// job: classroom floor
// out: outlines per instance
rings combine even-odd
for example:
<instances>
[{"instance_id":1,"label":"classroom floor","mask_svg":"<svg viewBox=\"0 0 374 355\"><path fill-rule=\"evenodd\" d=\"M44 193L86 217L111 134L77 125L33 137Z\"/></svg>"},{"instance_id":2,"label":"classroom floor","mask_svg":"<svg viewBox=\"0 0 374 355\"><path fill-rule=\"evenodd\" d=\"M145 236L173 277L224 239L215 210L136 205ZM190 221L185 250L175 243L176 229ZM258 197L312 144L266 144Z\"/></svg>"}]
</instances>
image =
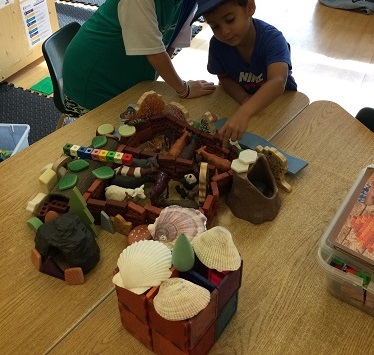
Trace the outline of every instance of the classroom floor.
<instances>
[{"instance_id":1,"label":"classroom floor","mask_svg":"<svg viewBox=\"0 0 374 355\"><path fill-rule=\"evenodd\" d=\"M309 97L311 102L318 100L328 100L336 102L354 116L364 106L374 107L373 89L374 85L374 15L369 15L326 7L315 0L269 0L265 1L257 0L255 17L270 23L282 31L291 46L291 51L294 76L298 84L298 89ZM204 24L203 29L192 41L192 47L181 51L173 60L175 66L182 79L205 79L217 82L216 78L206 71L207 53L212 32L208 26ZM17 86L28 88L48 75L48 70L42 58L5 80Z\"/></svg>"}]
</instances>

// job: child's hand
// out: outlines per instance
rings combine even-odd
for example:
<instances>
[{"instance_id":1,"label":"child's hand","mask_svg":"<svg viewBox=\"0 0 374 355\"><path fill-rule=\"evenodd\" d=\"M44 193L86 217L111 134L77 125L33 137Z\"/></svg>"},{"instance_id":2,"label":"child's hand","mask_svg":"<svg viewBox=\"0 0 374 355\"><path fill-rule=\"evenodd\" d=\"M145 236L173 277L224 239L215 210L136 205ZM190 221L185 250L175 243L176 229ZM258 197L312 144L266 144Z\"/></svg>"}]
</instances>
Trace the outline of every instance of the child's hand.
<instances>
[{"instance_id":1,"label":"child's hand","mask_svg":"<svg viewBox=\"0 0 374 355\"><path fill-rule=\"evenodd\" d=\"M243 117L240 113L240 111L236 111L219 130L218 132L222 139L224 147L226 147L230 138L233 141L237 141L242 137L248 126L249 118L247 117Z\"/></svg>"},{"instance_id":2,"label":"child's hand","mask_svg":"<svg viewBox=\"0 0 374 355\"><path fill-rule=\"evenodd\" d=\"M189 81L188 82L190 88L190 92L187 98L194 98L202 96L211 94L215 91L216 87L213 82L208 82L204 80L200 80L192 81L193 80Z\"/></svg>"}]
</instances>

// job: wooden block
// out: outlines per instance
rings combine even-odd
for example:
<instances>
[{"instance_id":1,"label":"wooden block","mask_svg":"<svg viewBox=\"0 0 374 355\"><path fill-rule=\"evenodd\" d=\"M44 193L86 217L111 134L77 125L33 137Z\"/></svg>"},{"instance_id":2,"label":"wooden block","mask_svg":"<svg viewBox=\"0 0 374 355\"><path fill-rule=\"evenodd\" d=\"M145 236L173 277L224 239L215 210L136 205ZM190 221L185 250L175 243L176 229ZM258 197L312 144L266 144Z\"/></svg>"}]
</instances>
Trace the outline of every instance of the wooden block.
<instances>
[{"instance_id":1,"label":"wooden block","mask_svg":"<svg viewBox=\"0 0 374 355\"><path fill-rule=\"evenodd\" d=\"M214 344L216 340L216 336L217 320L215 320L208 329L202 336L193 348L184 350L181 349L156 331L152 330L153 351L159 355L207 355Z\"/></svg>"},{"instance_id":2,"label":"wooden block","mask_svg":"<svg viewBox=\"0 0 374 355\"><path fill-rule=\"evenodd\" d=\"M226 304L221 310L218 315L217 322L216 340L218 340L229 323L235 314L236 314L238 306L238 295L239 291L237 291Z\"/></svg>"},{"instance_id":3,"label":"wooden block","mask_svg":"<svg viewBox=\"0 0 374 355\"><path fill-rule=\"evenodd\" d=\"M217 314L218 291L214 290L211 294L211 299L207 307L200 312L193 318L183 321L170 321L165 319L158 314L154 308L153 301L151 298L148 303L149 307L149 322L152 330L157 332L180 349L184 351L193 349L205 333L216 320Z\"/></svg>"},{"instance_id":4,"label":"wooden block","mask_svg":"<svg viewBox=\"0 0 374 355\"><path fill-rule=\"evenodd\" d=\"M82 269L79 267L71 267L73 268L68 268L64 270L65 280L66 284L71 285L79 285L84 283L84 275Z\"/></svg>"},{"instance_id":5,"label":"wooden block","mask_svg":"<svg viewBox=\"0 0 374 355\"><path fill-rule=\"evenodd\" d=\"M152 351L153 349L151 330L147 323L145 323L140 320L125 307L120 303L118 303L122 325L127 330L137 339L144 345Z\"/></svg>"},{"instance_id":6,"label":"wooden block","mask_svg":"<svg viewBox=\"0 0 374 355\"><path fill-rule=\"evenodd\" d=\"M144 294L138 295L124 288L120 287L116 285L115 287L118 300L119 304L123 305L126 308L139 319L143 323L147 324L148 320L147 302L157 294L158 288L154 287Z\"/></svg>"}]
</instances>

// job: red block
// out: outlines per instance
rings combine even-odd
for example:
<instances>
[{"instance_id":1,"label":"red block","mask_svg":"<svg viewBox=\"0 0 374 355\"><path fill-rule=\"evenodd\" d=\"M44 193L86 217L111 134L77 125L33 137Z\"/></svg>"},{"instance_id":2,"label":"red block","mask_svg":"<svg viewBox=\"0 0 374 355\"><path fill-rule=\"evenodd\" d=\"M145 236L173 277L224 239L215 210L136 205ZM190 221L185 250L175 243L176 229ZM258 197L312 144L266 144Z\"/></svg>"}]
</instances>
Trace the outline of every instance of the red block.
<instances>
[{"instance_id":1,"label":"red block","mask_svg":"<svg viewBox=\"0 0 374 355\"><path fill-rule=\"evenodd\" d=\"M193 318L183 321L170 321L165 319L158 314L154 308L153 301L151 298L149 301L149 322L152 330L157 332L181 350L185 351L193 349L212 324L216 321L217 314L218 291L214 290L211 294L211 299L207 307L200 312Z\"/></svg>"},{"instance_id":2,"label":"red block","mask_svg":"<svg viewBox=\"0 0 374 355\"><path fill-rule=\"evenodd\" d=\"M160 355L203 355L208 354L215 342L216 328L217 322L216 319L206 332L200 339L196 345L192 349L183 351L171 342L165 338L156 331L152 330L153 350L156 353Z\"/></svg>"},{"instance_id":3,"label":"red block","mask_svg":"<svg viewBox=\"0 0 374 355\"><path fill-rule=\"evenodd\" d=\"M131 166L133 159L133 155L129 153L124 153L121 159L123 165Z\"/></svg>"},{"instance_id":4,"label":"red block","mask_svg":"<svg viewBox=\"0 0 374 355\"><path fill-rule=\"evenodd\" d=\"M141 322L138 318L122 305L118 302L118 308L119 306L121 320L123 327L127 330L136 338L151 350L153 350L152 339L152 333L150 327L145 323Z\"/></svg>"}]
</instances>

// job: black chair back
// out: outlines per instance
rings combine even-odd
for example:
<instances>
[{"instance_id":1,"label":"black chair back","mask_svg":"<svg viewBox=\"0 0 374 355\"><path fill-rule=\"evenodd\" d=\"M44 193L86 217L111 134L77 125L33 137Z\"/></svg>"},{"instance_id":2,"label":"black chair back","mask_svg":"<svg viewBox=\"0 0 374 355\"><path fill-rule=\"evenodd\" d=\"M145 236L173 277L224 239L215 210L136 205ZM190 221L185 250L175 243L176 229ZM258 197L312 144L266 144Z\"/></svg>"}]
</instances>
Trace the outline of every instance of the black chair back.
<instances>
[{"instance_id":1,"label":"black chair back","mask_svg":"<svg viewBox=\"0 0 374 355\"><path fill-rule=\"evenodd\" d=\"M56 108L62 113L67 113L65 107L64 101L63 86L62 69L64 56L66 49L73 38L80 28L82 26L77 22L72 22L61 28L44 41L42 45L42 52L46 62L51 78L54 92L53 97Z\"/></svg>"}]
</instances>

